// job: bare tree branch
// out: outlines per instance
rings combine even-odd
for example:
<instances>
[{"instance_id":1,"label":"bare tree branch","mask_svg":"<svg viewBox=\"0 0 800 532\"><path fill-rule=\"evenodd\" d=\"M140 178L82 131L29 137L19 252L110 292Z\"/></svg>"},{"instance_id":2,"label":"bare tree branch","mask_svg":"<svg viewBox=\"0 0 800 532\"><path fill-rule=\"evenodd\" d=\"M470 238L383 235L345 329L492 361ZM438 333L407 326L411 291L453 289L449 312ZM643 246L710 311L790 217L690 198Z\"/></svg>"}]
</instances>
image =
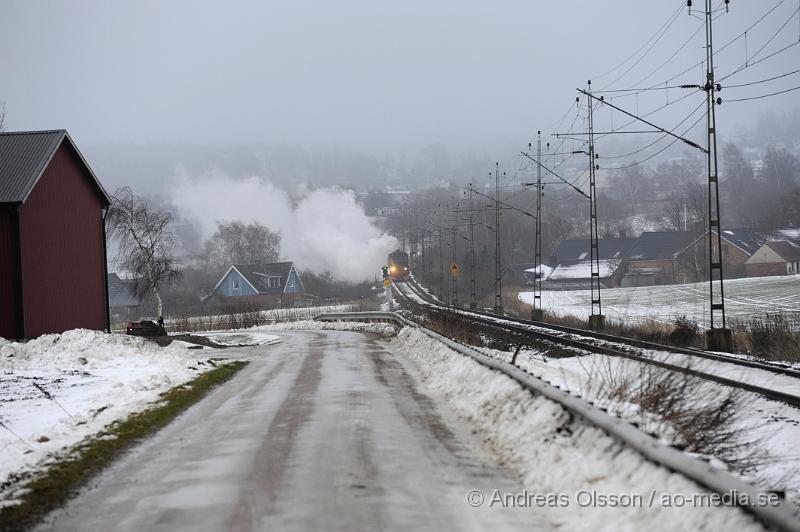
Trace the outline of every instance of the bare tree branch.
<instances>
[{"instance_id":1,"label":"bare tree branch","mask_svg":"<svg viewBox=\"0 0 800 532\"><path fill-rule=\"evenodd\" d=\"M118 260L135 276L132 288L134 293L141 297L153 295L156 299L158 316L163 317L163 305L160 291L162 287L178 278L180 273L177 268L172 253L174 238L169 226L172 220L171 212L154 210L145 199L135 195L130 188L124 187L117 190L112 197L112 204L106 218L108 236L118 244Z\"/></svg>"}]
</instances>

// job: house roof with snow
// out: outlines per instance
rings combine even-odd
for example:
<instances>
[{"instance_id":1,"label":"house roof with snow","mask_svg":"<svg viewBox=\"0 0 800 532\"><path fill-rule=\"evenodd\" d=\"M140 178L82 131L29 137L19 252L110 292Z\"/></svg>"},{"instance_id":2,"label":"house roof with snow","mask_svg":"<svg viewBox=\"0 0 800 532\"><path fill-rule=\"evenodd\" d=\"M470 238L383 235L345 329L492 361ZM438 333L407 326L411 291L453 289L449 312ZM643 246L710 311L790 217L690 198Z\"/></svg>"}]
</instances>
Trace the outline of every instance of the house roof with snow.
<instances>
[{"instance_id":1,"label":"house roof with snow","mask_svg":"<svg viewBox=\"0 0 800 532\"><path fill-rule=\"evenodd\" d=\"M581 261L570 264L559 264L547 277L547 281L557 281L587 279L591 278L591 261ZM599 278L609 278L615 273L620 266L621 262L619 259L605 259L599 261Z\"/></svg>"},{"instance_id":2,"label":"house roof with snow","mask_svg":"<svg viewBox=\"0 0 800 532\"><path fill-rule=\"evenodd\" d=\"M768 234L755 229L745 228L740 228L736 229L723 229L721 235L724 239L743 251L751 256L765 241L769 239Z\"/></svg>"},{"instance_id":3,"label":"house roof with snow","mask_svg":"<svg viewBox=\"0 0 800 532\"><path fill-rule=\"evenodd\" d=\"M629 258L632 260L665 260L674 258L694 241L698 238L698 234L691 232L661 231L655 232L643 232L635 242L630 251Z\"/></svg>"},{"instance_id":4,"label":"house roof with snow","mask_svg":"<svg viewBox=\"0 0 800 532\"><path fill-rule=\"evenodd\" d=\"M765 231L749 228L737 228L735 229L723 229L721 235L723 239L742 251L749 256L751 256L768 241L777 240L784 240L795 243L800 245L800 228L784 228L773 231ZM706 231L684 247L684 251L686 249L702 238L707 238L708 231ZM715 230L713 234L717 234Z\"/></svg>"},{"instance_id":5,"label":"house roof with snow","mask_svg":"<svg viewBox=\"0 0 800 532\"><path fill-rule=\"evenodd\" d=\"M764 244L768 246L787 262L793 262L800 261L800 245L786 240L780 240L778 241L769 241Z\"/></svg>"},{"instance_id":6,"label":"house roof with snow","mask_svg":"<svg viewBox=\"0 0 800 532\"><path fill-rule=\"evenodd\" d=\"M563 262L585 260L589 260L589 255L590 247L588 239L572 239L568 240L563 240L556 248L553 254L556 258L557 262ZM637 239L629 238L607 238L598 240L598 255L600 260L618 259L627 257L631 247Z\"/></svg>"}]
</instances>

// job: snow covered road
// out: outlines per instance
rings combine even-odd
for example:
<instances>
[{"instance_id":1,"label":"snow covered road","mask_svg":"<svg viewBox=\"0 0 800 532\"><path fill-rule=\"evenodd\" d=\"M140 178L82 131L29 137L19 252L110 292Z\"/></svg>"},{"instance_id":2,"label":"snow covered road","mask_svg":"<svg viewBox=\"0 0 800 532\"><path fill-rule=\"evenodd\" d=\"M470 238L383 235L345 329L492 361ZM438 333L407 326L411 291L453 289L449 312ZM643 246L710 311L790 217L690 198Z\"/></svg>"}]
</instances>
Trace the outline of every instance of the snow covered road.
<instances>
[{"instance_id":1,"label":"snow covered road","mask_svg":"<svg viewBox=\"0 0 800 532\"><path fill-rule=\"evenodd\" d=\"M335 331L285 332L281 343L238 350L230 355L252 361L238 376L203 400L150 440L132 451L62 510L55 512L41 525L40 530L298 530L437 529L442 530L549 529L553 526L522 509L470 508L465 498L469 490L519 492L522 488L483 448L482 443L465 424L443 414L426 395L419 392L412 377L375 336Z\"/></svg>"}]
</instances>

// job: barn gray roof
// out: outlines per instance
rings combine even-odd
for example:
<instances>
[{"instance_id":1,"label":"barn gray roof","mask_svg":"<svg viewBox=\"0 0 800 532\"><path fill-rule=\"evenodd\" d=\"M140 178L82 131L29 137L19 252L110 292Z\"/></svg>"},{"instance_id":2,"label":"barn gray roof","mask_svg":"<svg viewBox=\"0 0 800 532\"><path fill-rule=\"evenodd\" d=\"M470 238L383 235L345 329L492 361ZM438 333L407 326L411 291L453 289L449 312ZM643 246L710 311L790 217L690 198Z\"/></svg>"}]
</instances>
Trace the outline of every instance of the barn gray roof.
<instances>
[{"instance_id":1,"label":"barn gray roof","mask_svg":"<svg viewBox=\"0 0 800 532\"><path fill-rule=\"evenodd\" d=\"M98 193L103 199L106 204L110 204L110 199L100 183L66 131L67 130L55 130L0 133L0 203L24 203L46 168L58 148L66 138L93 181Z\"/></svg>"}]
</instances>

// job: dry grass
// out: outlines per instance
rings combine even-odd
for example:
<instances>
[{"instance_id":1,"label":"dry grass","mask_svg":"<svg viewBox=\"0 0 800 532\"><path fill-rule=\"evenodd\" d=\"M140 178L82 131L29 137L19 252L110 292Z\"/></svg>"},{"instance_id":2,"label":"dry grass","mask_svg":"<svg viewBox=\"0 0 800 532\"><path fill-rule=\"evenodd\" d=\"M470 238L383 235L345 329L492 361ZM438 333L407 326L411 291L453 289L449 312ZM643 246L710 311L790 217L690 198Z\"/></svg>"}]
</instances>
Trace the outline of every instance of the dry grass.
<instances>
[{"instance_id":1,"label":"dry grass","mask_svg":"<svg viewBox=\"0 0 800 532\"><path fill-rule=\"evenodd\" d=\"M800 361L800 317L780 312L754 317L744 323L738 323L733 326L735 343L739 349L743 350L756 357L771 361Z\"/></svg>"},{"instance_id":2,"label":"dry grass","mask_svg":"<svg viewBox=\"0 0 800 532\"><path fill-rule=\"evenodd\" d=\"M688 374L626 360L596 357L590 366L583 368L588 377L581 394L618 413L621 417L636 421L643 430L667 441L682 450L716 458L735 471L746 472L768 461L759 440L753 438L760 427L748 426L740 414L745 404L742 390L723 388L703 381Z\"/></svg>"}]
</instances>

